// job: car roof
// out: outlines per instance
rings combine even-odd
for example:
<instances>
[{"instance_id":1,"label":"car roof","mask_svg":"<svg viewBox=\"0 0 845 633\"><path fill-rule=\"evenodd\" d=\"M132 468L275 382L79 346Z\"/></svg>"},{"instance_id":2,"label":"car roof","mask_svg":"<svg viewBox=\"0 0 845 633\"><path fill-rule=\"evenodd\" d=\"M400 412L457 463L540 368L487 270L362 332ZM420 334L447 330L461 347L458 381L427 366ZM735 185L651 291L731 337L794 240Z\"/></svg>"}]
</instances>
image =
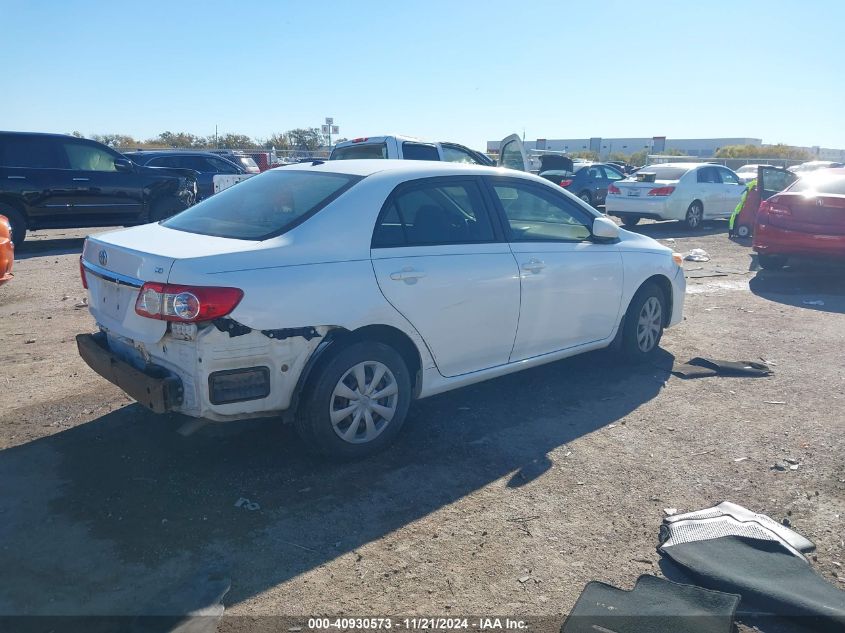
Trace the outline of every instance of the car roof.
<instances>
[{"instance_id":1,"label":"car roof","mask_svg":"<svg viewBox=\"0 0 845 633\"><path fill-rule=\"evenodd\" d=\"M398 176L414 176L427 177L455 175L485 175L514 176L542 180L532 174L507 168L438 161L424 161L392 159L331 160L327 159L273 168L287 170L301 170L354 175L366 177L378 173L392 173Z\"/></svg>"},{"instance_id":2,"label":"car roof","mask_svg":"<svg viewBox=\"0 0 845 633\"><path fill-rule=\"evenodd\" d=\"M122 152L127 155L148 156L166 156L181 155L202 156L220 158L221 156L212 152L201 150L158 149L145 150L139 149L137 150L129 150Z\"/></svg>"},{"instance_id":3,"label":"car roof","mask_svg":"<svg viewBox=\"0 0 845 633\"><path fill-rule=\"evenodd\" d=\"M679 168L694 169L704 167L710 167L717 166L722 167L724 166L713 163L693 163L679 162L673 163L658 163L642 167L641 169L646 171L653 168L662 167Z\"/></svg>"},{"instance_id":4,"label":"car roof","mask_svg":"<svg viewBox=\"0 0 845 633\"><path fill-rule=\"evenodd\" d=\"M334 148L341 147L345 147L353 145L360 145L372 143L380 143L392 138L398 141L403 142L407 141L428 144L437 144L433 141L428 141L415 137L405 135L393 134L388 135L366 136L341 142L336 144Z\"/></svg>"}]
</instances>

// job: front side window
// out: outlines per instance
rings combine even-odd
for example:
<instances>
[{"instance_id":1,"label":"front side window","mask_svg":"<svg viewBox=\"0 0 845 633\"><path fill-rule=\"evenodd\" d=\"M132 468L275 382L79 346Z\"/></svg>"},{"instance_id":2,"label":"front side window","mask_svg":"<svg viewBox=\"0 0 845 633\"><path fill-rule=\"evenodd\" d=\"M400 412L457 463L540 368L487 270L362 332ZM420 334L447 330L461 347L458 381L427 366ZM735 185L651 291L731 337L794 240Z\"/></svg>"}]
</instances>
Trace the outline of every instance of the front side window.
<instances>
[{"instance_id":1,"label":"front side window","mask_svg":"<svg viewBox=\"0 0 845 633\"><path fill-rule=\"evenodd\" d=\"M480 243L495 241L494 231L484 201L477 184L469 181L453 182L434 181L430 183L401 188L392 195L381 215L373 237L372 248L448 244Z\"/></svg>"},{"instance_id":2,"label":"front side window","mask_svg":"<svg viewBox=\"0 0 845 633\"><path fill-rule=\"evenodd\" d=\"M501 164L505 167L521 171L525 169L525 166L522 153L519 147L519 141L514 140L505 144L501 151Z\"/></svg>"},{"instance_id":3,"label":"front side window","mask_svg":"<svg viewBox=\"0 0 845 633\"><path fill-rule=\"evenodd\" d=\"M458 147L446 145L442 145L441 148L443 156L443 160L447 162L452 162L470 164L481 164L469 152Z\"/></svg>"},{"instance_id":4,"label":"front side window","mask_svg":"<svg viewBox=\"0 0 845 633\"><path fill-rule=\"evenodd\" d=\"M727 169L718 168L718 173L721 178L721 182L725 184L739 184L739 179L734 173Z\"/></svg>"},{"instance_id":5,"label":"front side window","mask_svg":"<svg viewBox=\"0 0 845 633\"><path fill-rule=\"evenodd\" d=\"M418 143L408 142L404 142L402 147L404 159L409 160L439 161L440 159L436 146Z\"/></svg>"},{"instance_id":6,"label":"front side window","mask_svg":"<svg viewBox=\"0 0 845 633\"><path fill-rule=\"evenodd\" d=\"M69 168L73 170L107 172L117 171L114 164L115 158L111 153L92 145L70 142L62 144L67 157Z\"/></svg>"},{"instance_id":7,"label":"front side window","mask_svg":"<svg viewBox=\"0 0 845 633\"><path fill-rule=\"evenodd\" d=\"M281 234L305 220L359 181L361 177L342 174L306 172L292 169L265 172L210 197L163 222L166 227L187 232L235 239L262 240Z\"/></svg>"},{"instance_id":8,"label":"front side window","mask_svg":"<svg viewBox=\"0 0 845 633\"><path fill-rule=\"evenodd\" d=\"M606 179L612 181L621 180L625 178L625 176L614 168L613 168L606 165L602 167L606 175Z\"/></svg>"},{"instance_id":9,"label":"front side window","mask_svg":"<svg viewBox=\"0 0 845 633\"><path fill-rule=\"evenodd\" d=\"M494 184L494 191L502 206L509 225L511 241L527 242L536 241L581 241L590 239L592 218L575 203L537 187L518 183Z\"/></svg>"}]
</instances>

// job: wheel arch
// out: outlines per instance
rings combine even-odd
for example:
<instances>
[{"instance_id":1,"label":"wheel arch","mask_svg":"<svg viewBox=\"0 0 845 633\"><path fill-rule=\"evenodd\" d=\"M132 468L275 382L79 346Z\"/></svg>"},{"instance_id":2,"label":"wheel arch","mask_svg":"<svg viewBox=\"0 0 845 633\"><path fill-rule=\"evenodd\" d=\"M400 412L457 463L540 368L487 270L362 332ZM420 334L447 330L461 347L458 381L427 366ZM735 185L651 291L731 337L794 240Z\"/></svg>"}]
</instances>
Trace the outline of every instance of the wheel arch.
<instances>
[{"instance_id":1,"label":"wheel arch","mask_svg":"<svg viewBox=\"0 0 845 633\"><path fill-rule=\"evenodd\" d=\"M29 229L30 219L26 207L22 202L14 197L0 193L0 204L4 204L9 206L20 213L24 219Z\"/></svg>"},{"instance_id":2,"label":"wheel arch","mask_svg":"<svg viewBox=\"0 0 845 633\"><path fill-rule=\"evenodd\" d=\"M398 352L407 365L411 382L413 398L417 398L422 386L422 357L414 341L403 331L393 326L381 324L374 324L351 330L341 327L330 330L319 345L310 356L298 378L286 414L294 415L299 405L302 396L315 372L336 353L354 343L364 341L379 342L389 346Z\"/></svg>"},{"instance_id":3,"label":"wheel arch","mask_svg":"<svg viewBox=\"0 0 845 633\"><path fill-rule=\"evenodd\" d=\"M631 302L636 294L642 287L649 283L653 283L658 286L663 293L665 301L664 323L664 327L667 327L671 321L673 307L674 303L673 292L673 287L670 279L664 275L658 273L644 280L638 287L636 292L632 295Z\"/></svg>"}]
</instances>

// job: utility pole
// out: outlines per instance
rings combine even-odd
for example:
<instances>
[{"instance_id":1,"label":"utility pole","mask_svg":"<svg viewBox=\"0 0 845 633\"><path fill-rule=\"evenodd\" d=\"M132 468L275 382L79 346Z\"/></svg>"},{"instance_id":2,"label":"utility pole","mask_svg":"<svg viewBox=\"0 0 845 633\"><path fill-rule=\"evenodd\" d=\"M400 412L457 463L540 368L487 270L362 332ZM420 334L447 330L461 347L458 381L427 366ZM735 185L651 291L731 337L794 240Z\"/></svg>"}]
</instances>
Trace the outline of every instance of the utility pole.
<instances>
[{"instance_id":1,"label":"utility pole","mask_svg":"<svg viewBox=\"0 0 845 633\"><path fill-rule=\"evenodd\" d=\"M218 149L219 149L218 133L218 127L216 123L215 126L215 148Z\"/></svg>"}]
</instances>

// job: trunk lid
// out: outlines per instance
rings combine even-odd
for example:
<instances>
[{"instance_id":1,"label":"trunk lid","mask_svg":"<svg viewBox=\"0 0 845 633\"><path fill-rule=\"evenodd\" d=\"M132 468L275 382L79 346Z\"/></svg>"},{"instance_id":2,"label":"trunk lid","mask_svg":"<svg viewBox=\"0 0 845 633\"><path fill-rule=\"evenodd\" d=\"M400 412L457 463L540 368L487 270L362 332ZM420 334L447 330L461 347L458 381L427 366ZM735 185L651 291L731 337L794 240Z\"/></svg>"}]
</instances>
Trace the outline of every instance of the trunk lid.
<instances>
[{"instance_id":1,"label":"trunk lid","mask_svg":"<svg viewBox=\"0 0 845 633\"><path fill-rule=\"evenodd\" d=\"M170 229L154 223L119 231L110 232L87 238L83 249L82 262L88 287L89 310L99 325L114 335L149 344L156 343L167 331L167 322L140 316L135 311L135 302L144 281L168 282L173 264L180 259L195 258L254 249L256 242L199 235Z\"/></svg>"},{"instance_id":2,"label":"trunk lid","mask_svg":"<svg viewBox=\"0 0 845 633\"><path fill-rule=\"evenodd\" d=\"M769 222L774 226L788 230L814 234L831 235L845 235L845 195L833 194L821 194L813 196L808 196L801 193L786 192L778 194L769 199L771 207L769 214Z\"/></svg>"},{"instance_id":3,"label":"trunk lid","mask_svg":"<svg viewBox=\"0 0 845 633\"><path fill-rule=\"evenodd\" d=\"M669 186L677 186L679 180L664 180L644 181L631 178L617 181L613 184L620 190L620 196L627 197L646 197L652 189Z\"/></svg>"}]
</instances>

